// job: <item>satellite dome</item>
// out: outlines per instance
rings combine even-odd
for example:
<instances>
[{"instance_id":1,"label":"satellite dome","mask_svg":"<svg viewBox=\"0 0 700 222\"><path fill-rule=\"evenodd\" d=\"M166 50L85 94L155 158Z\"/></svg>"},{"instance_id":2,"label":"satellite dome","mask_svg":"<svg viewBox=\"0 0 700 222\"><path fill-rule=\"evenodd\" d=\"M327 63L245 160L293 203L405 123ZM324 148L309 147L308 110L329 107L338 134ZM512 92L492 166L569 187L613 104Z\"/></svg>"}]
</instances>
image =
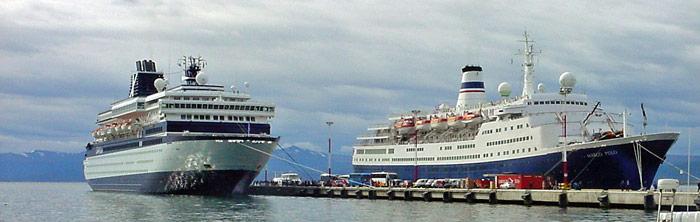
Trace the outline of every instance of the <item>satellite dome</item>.
<instances>
[{"instance_id":1,"label":"satellite dome","mask_svg":"<svg viewBox=\"0 0 700 222\"><path fill-rule=\"evenodd\" d=\"M560 86L563 88L572 88L574 87L576 83L576 79L573 74L572 74L569 72L565 72L561 74L559 80Z\"/></svg>"},{"instance_id":2,"label":"satellite dome","mask_svg":"<svg viewBox=\"0 0 700 222\"><path fill-rule=\"evenodd\" d=\"M247 88L251 87L250 86L249 82L244 82L244 86Z\"/></svg>"},{"instance_id":3,"label":"satellite dome","mask_svg":"<svg viewBox=\"0 0 700 222\"><path fill-rule=\"evenodd\" d=\"M198 73L195 79L197 83L197 84L201 85L205 85L207 82L208 78L203 72L199 72L201 73Z\"/></svg>"},{"instance_id":4,"label":"satellite dome","mask_svg":"<svg viewBox=\"0 0 700 222\"><path fill-rule=\"evenodd\" d=\"M544 93L545 89L545 87L543 83L539 83L537 86L537 89L539 93Z\"/></svg>"},{"instance_id":5,"label":"satellite dome","mask_svg":"<svg viewBox=\"0 0 700 222\"><path fill-rule=\"evenodd\" d=\"M503 97L509 97L512 91L511 86L508 82L503 82L498 85L498 90L499 94Z\"/></svg>"},{"instance_id":6,"label":"satellite dome","mask_svg":"<svg viewBox=\"0 0 700 222\"><path fill-rule=\"evenodd\" d=\"M167 81L162 78L157 78L154 82L154 86L158 92L164 91L166 89L167 85Z\"/></svg>"}]
</instances>

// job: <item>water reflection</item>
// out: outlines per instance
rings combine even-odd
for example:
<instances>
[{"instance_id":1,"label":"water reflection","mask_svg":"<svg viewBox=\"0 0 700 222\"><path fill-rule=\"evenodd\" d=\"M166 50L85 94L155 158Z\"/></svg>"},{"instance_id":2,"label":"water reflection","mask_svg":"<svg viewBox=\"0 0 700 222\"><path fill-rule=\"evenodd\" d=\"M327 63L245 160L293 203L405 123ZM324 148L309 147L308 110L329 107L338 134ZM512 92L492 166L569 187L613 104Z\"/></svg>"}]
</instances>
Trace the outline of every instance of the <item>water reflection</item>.
<instances>
[{"instance_id":1,"label":"water reflection","mask_svg":"<svg viewBox=\"0 0 700 222\"><path fill-rule=\"evenodd\" d=\"M266 217L268 210L269 200L245 196L217 197L182 195L148 195L124 193L92 192L87 192L85 204L87 209L86 216L89 218L100 218L108 220L123 220L127 221L150 220L177 221L208 220L260 220Z\"/></svg>"}]
</instances>

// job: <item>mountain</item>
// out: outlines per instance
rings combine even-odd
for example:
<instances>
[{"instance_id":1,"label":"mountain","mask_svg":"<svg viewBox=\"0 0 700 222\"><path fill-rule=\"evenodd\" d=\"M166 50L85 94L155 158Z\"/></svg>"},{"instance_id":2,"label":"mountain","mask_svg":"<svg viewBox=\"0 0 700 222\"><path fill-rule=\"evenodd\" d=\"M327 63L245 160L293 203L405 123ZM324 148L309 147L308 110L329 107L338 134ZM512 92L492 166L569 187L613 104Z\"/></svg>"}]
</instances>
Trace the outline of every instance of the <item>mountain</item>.
<instances>
[{"instance_id":1,"label":"mountain","mask_svg":"<svg viewBox=\"0 0 700 222\"><path fill-rule=\"evenodd\" d=\"M82 162L84 157L84 153L70 153L37 150L30 152L17 154L15 153L4 153L0 154L0 181L21 181L44 182L73 181L84 181Z\"/></svg>"},{"instance_id":2,"label":"mountain","mask_svg":"<svg viewBox=\"0 0 700 222\"><path fill-rule=\"evenodd\" d=\"M264 180L266 169L268 174L268 180L270 180L277 174L292 172L298 173L304 180L318 180L320 175L320 171L326 172L328 167L328 162L327 153L323 153L294 146L291 146L283 149L277 149L273 151L273 155L267 165L256 179L259 180ZM352 167L351 163L352 157L348 155L334 153L332 156L332 174L348 174L352 172ZM289 163L291 162L311 168L319 171L316 171ZM274 157L283 158L290 161L284 161Z\"/></svg>"}]
</instances>

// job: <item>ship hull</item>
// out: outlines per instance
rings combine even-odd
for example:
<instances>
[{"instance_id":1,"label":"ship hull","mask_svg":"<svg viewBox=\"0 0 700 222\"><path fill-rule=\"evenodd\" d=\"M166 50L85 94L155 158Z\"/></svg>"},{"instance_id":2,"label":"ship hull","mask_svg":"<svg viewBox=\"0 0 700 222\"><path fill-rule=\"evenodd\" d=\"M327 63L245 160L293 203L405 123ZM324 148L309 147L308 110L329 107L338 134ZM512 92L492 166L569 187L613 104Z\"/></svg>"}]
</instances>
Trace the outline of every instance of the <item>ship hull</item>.
<instances>
[{"instance_id":1,"label":"ship hull","mask_svg":"<svg viewBox=\"0 0 700 222\"><path fill-rule=\"evenodd\" d=\"M157 194L229 195L235 193L244 193L252 181L270 158L266 153L271 153L278 143L276 138L261 139L257 138L209 138L200 136L191 138L167 136L162 138L163 143L139 147L139 146L116 151L106 152L111 147L120 145L98 146L92 147L84 161L84 168L86 180L93 191L113 191ZM144 144L142 141L136 144Z\"/></svg>"},{"instance_id":2,"label":"ship hull","mask_svg":"<svg viewBox=\"0 0 700 222\"><path fill-rule=\"evenodd\" d=\"M658 134L652 137L626 138L615 139L578 145L568 147L567 157L569 181L579 183L582 188L612 189L621 188L623 184L631 189L648 188L653 184L653 180L658 169L670 147L676 140L678 134ZM487 174L511 173L549 176L557 182L563 182L562 158L562 151L514 159L477 163L429 165L422 163L418 166L418 172L419 178L482 178ZM401 179L412 180L416 166L412 165L353 165L355 173L367 173L384 171L391 172L396 172ZM641 165L641 184L639 170L635 153L635 143L641 144Z\"/></svg>"}]
</instances>

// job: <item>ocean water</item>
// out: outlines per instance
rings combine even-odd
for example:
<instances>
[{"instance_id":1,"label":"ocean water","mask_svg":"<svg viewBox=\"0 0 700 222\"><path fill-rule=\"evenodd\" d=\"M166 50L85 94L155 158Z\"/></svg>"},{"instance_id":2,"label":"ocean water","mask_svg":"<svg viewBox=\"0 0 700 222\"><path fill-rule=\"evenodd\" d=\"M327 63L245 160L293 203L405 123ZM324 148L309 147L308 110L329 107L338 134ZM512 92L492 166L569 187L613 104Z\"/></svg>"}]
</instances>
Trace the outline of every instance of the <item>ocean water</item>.
<instances>
[{"instance_id":1,"label":"ocean water","mask_svg":"<svg viewBox=\"0 0 700 222\"><path fill-rule=\"evenodd\" d=\"M0 183L0 221L236 221L470 221L654 221L655 214L637 210L581 208L572 207L567 209L561 209L555 206L543 206L499 205L408 201L400 201L356 199L257 196L213 197L173 195L147 195L124 193L92 192L85 183Z\"/></svg>"}]
</instances>

